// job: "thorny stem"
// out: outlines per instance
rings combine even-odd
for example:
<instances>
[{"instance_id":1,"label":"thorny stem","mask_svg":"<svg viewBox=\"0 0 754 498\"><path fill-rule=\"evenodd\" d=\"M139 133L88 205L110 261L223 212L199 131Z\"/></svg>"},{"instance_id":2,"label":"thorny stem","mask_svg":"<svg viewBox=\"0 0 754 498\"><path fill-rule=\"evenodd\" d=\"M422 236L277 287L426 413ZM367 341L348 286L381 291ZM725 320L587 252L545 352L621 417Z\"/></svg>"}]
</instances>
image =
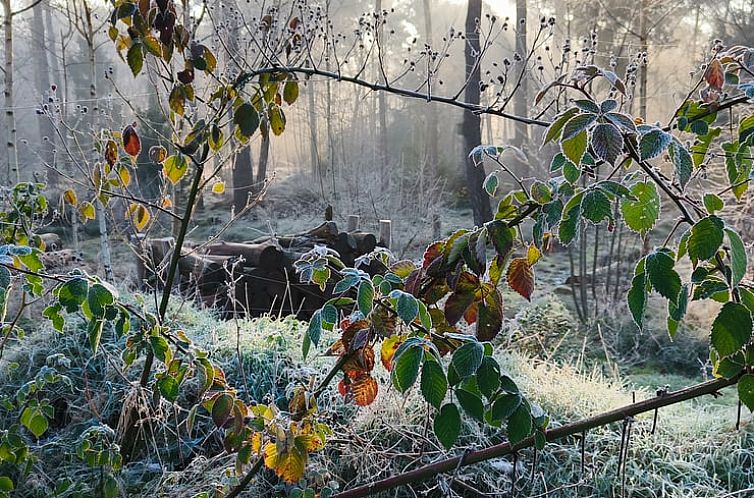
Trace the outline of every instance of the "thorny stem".
<instances>
[{"instance_id":1,"label":"thorny stem","mask_svg":"<svg viewBox=\"0 0 754 498\"><path fill-rule=\"evenodd\" d=\"M657 409L717 392L721 389L737 384L737 376L730 379L715 379L671 393L635 403L588 418L545 431L546 441L551 442L586 432L591 429L602 426ZM453 471L462 457L456 456L432 463L414 470L351 489L333 496L333 498L360 498L431 478L439 474ZM533 446L536 442L533 435L515 444L506 442L469 452L464 454L462 466L470 465L511 454Z\"/></svg>"}]
</instances>

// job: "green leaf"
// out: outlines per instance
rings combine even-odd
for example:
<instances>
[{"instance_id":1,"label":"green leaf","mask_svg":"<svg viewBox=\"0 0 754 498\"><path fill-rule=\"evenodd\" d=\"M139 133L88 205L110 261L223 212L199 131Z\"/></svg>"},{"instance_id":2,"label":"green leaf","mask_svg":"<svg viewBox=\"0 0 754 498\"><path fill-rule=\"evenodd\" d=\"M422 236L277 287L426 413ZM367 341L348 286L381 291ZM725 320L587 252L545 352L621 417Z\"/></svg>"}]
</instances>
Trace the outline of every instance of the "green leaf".
<instances>
[{"instance_id":1,"label":"green leaf","mask_svg":"<svg viewBox=\"0 0 754 498\"><path fill-rule=\"evenodd\" d=\"M220 149L224 143L224 134L222 128L216 124L213 124L208 139L208 143L212 151L216 152L220 150Z\"/></svg>"},{"instance_id":2,"label":"green leaf","mask_svg":"<svg viewBox=\"0 0 754 498\"><path fill-rule=\"evenodd\" d=\"M578 112L577 108L573 107L563 112L560 116L555 118L553 122L547 129L544 136L542 145L544 145L551 141L560 137L566 123Z\"/></svg>"},{"instance_id":3,"label":"green leaf","mask_svg":"<svg viewBox=\"0 0 754 498\"><path fill-rule=\"evenodd\" d=\"M393 369L391 375L393 384L399 392L405 393L417 380L424 355L424 350L422 346L412 345L407 347L399 349L396 353Z\"/></svg>"},{"instance_id":4,"label":"green leaf","mask_svg":"<svg viewBox=\"0 0 754 498\"><path fill-rule=\"evenodd\" d=\"M654 158L660 155L669 145L672 139L672 135L658 128L655 128L641 136L639 146L640 156L642 160L646 160Z\"/></svg>"},{"instance_id":5,"label":"green leaf","mask_svg":"<svg viewBox=\"0 0 754 498\"><path fill-rule=\"evenodd\" d=\"M62 284L58 289L58 298L61 305L70 313L76 312L83 302L87 299L89 283L86 279L79 277L75 277Z\"/></svg>"},{"instance_id":6,"label":"green leaf","mask_svg":"<svg viewBox=\"0 0 754 498\"><path fill-rule=\"evenodd\" d=\"M357 301L360 312L365 316L369 315L373 308L374 294L374 287L371 281L367 280L363 280L359 285L357 296Z\"/></svg>"},{"instance_id":7,"label":"green leaf","mask_svg":"<svg viewBox=\"0 0 754 498\"><path fill-rule=\"evenodd\" d=\"M143 47L141 43L133 43L129 49L126 56L127 62L134 76L138 76L143 69L144 59Z\"/></svg>"},{"instance_id":8,"label":"green leaf","mask_svg":"<svg viewBox=\"0 0 754 498\"><path fill-rule=\"evenodd\" d=\"M4 476L0 476L0 491L5 492L9 492L14 490L14 484L12 480L8 477Z\"/></svg>"},{"instance_id":9,"label":"green leaf","mask_svg":"<svg viewBox=\"0 0 754 498\"><path fill-rule=\"evenodd\" d=\"M424 362L422 369L421 384L421 391L425 400L434 407L439 408L446 395L448 387L448 383L445 373L439 363L430 360Z\"/></svg>"},{"instance_id":10,"label":"green leaf","mask_svg":"<svg viewBox=\"0 0 754 498\"><path fill-rule=\"evenodd\" d=\"M732 354L741 349L751 339L752 331L752 321L751 314L747 308L743 305L738 303L728 302L722 308L712 325L711 341L713 346L721 356L727 356Z\"/></svg>"},{"instance_id":11,"label":"green leaf","mask_svg":"<svg viewBox=\"0 0 754 498\"><path fill-rule=\"evenodd\" d=\"M716 138L721 134L721 128L717 127L709 130L705 135L697 137L697 138L691 148L691 153L695 167L700 167L704 162L711 143Z\"/></svg>"},{"instance_id":12,"label":"green leaf","mask_svg":"<svg viewBox=\"0 0 754 498\"><path fill-rule=\"evenodd\" d=\"M444 448L449 449L453 446L460 434L461 426L461 419L459 410L455 404L449 403L442 406L434 421L433 426L435 434L438 440Z\"/></svg>"},{"instance_id":13,"label":"green leaf","mask_svg":"<svg viewBox=\"0 0 754 498\"><path fill-rule=\"evenodd\" d=\"M419 311L417 300L414 296L405 292L399 291L396 304L396 310L399 317L408 325L410 325L418 315Z\"/></svg>"},{"instance_id":14,"label":"green leaf","mask_svg":"<svg viewBox=\"0 0 754 498\"><path fill-rule=\"evenodd\" d=\"M710 215L696 223L692 228L687 244L687 249L689 256L694 263L700 260L705 261L715 256L723 242L724 232L723 233L724 223L720 218L714 215Z\"/></svg>"},{"instance_id":15,"label":"green leaf","mask_svg":"<svg viewBox=\"0 0 754 498\"><path fill-rule=\"evenodd\" d=\"M307 331L307 336L315 346L318 346L322 331L322 321L321 310L315 311L310 320L309 325Z\"/></svg>"},{"instance_id":16,"label":"green leaf","mask_svg":"<svg viewBox=\"0 0 754 498\"><path fill-rule=\"evenodd\" d=\"M674 259L667 253L663 251L657 251L646 257L646 268L650 283L659 294L676 304L681 287L681 280L679 275L674 269Z\"/></svg>"},{"instance_id":17,"label":"green leaf","mask_svg":"<svg viewBox=\"0 0 754 498\"><path fill-rule=\"evenodd\" d=\"M492 243L496 251L500 257L505 258L513 247L515 236L515 231L510 228L503 220L495 220L486 224L487 231L489 239Z\"/></svg>"},{"instance_id":18,"label":"green leaf","mask_svg":"<svg viewBox=\"0 0 754 498\"><path fill-rule=\"evenodd\" d=\"M161 335L151 335L149 339L150 344L156 358L164 363L169 363L172 357L172 355L169 344L165 337Z\"/></svg>"},{"instance_id":19,"label":"green leaf","mask_svg":"<svg viewBox=\"0 0 754 498\"><path fill-rule=\"evenodd\" d=\"M615 164L618 157L623 152L624 141L623 137L619 130L613 125L603 123L594 127L591 136L591 144L598 157L611 164Z\"/></svg>"},{"instance_id":20,"label":"green leaf","mask_svg":"<svg viewBox=\"0 0 754 498\"><path fill-rule=\"evenodd\" d=\"M632 283L627 295L628 306L634 320L640 330L643 328L643 319L646 309L648 295L646 282L647 282L646 274L643 272L636 274L633 278Z\"/></svg>"},{"instance_id":21,"label":"green leaf","mask_svg":"<svg viewBox=\"0 0 754 498\"><path fill-rule=\"evenodd\" d=\"M480 396L465 389L456 389L455 394L459 403L465 412L472 417L480 422L484 422L484 405Z\"/></svg>"},{"instance_id":22,"label":"green leaf","mask_svg":"<svg viewBox=\"0 0 754 498\"><path fill-rule=\"evenodd\" d=\"M737 387L739 398L744 405L751 411L754 412L754 375L750 374L745 374L739 379Z\"/></svg>"},{"instance_id":23,"label":"green leaf","mask_svg":"<svg viewBox=\"0 0 754 498\"><path fill-rule=\"evenodd\" d=\"M726 227L725 231L728 237L730 248L731 270L731 275L732 283L734 286L739 284L746 275L748 264L747 254L746 249L741 238L735 230Z\"/></svg>"},{"instance_id":24,"label":"green leaf","mask_svg":"<svg viewBox=\"0 0 754 498\"><path fill-rule=\"evenodd\" d=\"M597 114L583 113L575 116L564 126L561 138L561 141L566 141L578 135L582 132L597 119Z\"/></svg>"},{"instance_id":25,"label":"green leaf","mask_svg":"<svg viewBox=\"0 0 754 498\"><path fill-rule=\"evenodd\" d=\"M259 127L260 121L259 115L255 107L250 102L245 102L233 111L233 123L238 127L238 131L242 137L247 138L251 137Z\"/></svg>"},{"instance_id":26,"label":"green leaf","mask_svg":"<svg viewBox=\"0 0 754 498\"><path fill-rule=\"evenodd\" d=\"M738 141L743 144L747 143L750 137L754 136L754 115L749 115L741 118L739 125L738 133L739 133Z\"/></svg>"},{"instance_id":27,"label":"green leaf","mask_svg":"<svg viewBox=\"0 0 754 498\"><path fill-rule=\"evenodd\" d=\"M475 341L470 341L458 348L454 353L450 364L459 378L464 379L474 374L481 365L484 351L482 344Z\"/></svg>"},{"instance_id":28,"label":"green leaf","mask_svg":"<svg viewBox=\"0 0 754 498\"><path fill-rule=\"evenodd\" d=\"M585 130L573 137L567 140L561 141L561 149L565 157L571 161L576 166L580 165L588 146L588 136Z\"/></svg>"},{"instance_id":29,"label":"green leaf","mask_svg":"<svg viewBox=\"0 0 754 498\"><path fill-rule=\"evenodd\" d=\"M581 205L582 215L585 218L595 224L601 223L604 219L608 219L612 218L612 214L611 203L607 196L599 189L592 188L585 192Z\"/></svg>"},{"instance_id":30,"label":"green leaf","mask_svg":"<svg viewBox=\"0 0 754 498\"><path fill-rule=\"evenodd\" d=\"M269 111L269 123L274 135L278 136L282 134L285 128L286 124L286 118L283 109L276 105L272 105Z\"/></svg>"},{"instance_id":31,"label":"green leaf","mask_svg":"<svg viewBox=\"0 0 754 498\"><path fill-rule=\"evenodd\" d=\"M95 317L104 317L106 308L114 304L117 294L117 290L107 283L101 283L97 282L90 286L88 292L88 301L89 307Z\"/></svg>"},{"instance_id":32,"label":"green leaf","mask_svg":"<svg viewBox=\"0 0 754 498\"><path fill-rule=\"evenodd\" d=\"M217 428L222 427L230 416L234 401L233 396L227 393L222 393L217 397L213 403L211 411L212 420Z\"/></svg>"},{"instance_id":33,"label":"green leaf","mask_svg":"<svg viewBox=\"0 0 754 498\"><path fill-rule=\"evenodd\" d=\"M562 244L567 245L571 243L575 238L578 232L578 228L581 222L582 200L585 193L581 192L572 197L568 202L563 209L563 215L558 227L558 236Z\"/></svg>"},{"instance_id":34,"label":"green leaf","mask_svg":"<svg viewBox=\"0 0 754 498\"><path fill-rule=\"evenodd\" d=\"M684 189L691 177L693 169L693 162L690 152L676 139L674 139L669 146L668 150L670 159L674 166L675 176L679 183L682 189Z\"/></svg>"},{"instance_id":35,"label":"green leaf","mask_svg":"<svg viewBox=\"0 0 754 498\"><path fill-rule=\"evenodd\" d=\"M489 196L494 196L497 190L499 184L499 180L496 172L491 172L485 179L483 186L484 189Z\"/></svg>"},{"instance_id":36,"label":"green leaf","mask_svg":"<svg viewBox=\"0 0 754 498\"><path fill-rule=\"evenodd\" d=\"M740 201L743 195L748 189L749 184L751 180L750 177L752 170L752 161L750 157L750 147L745 144L739 144L739 142L725 143L722 146L725 153L725 163L727 175L731 189L736 199Z\"/></svg>"},{"instance_id":37,"label":"green leaf","mask_svg":"<svg viewBox=\"0 0 754 498\"><path fill-rule=\"evenodd\" d=\"M178 397L179 393L179 384L177 380L173 377L169 375L165 375L158 380L156 384L162 396L167 400L172 403L176 401Z\"/></svg>"},{"instance_id":38,"label":"green leaf","mask_svg":"<svg viewBox=\"0 0 754 498\"><path fill-rule=\"evenodd\" d=\"M521 395L516 393L502 393L493 403L491 411L491 415L493 420L501 422L508 419L519 407L522 403Z\"/></svg>"},{"instance_id":39,"label":"green leaf","mask_svg":"<svg viewBox=\"0 0 754 498\"><path fill-rule=\"evenodd\" d=\"M36 406L27 406L23 411L20 418L21 424L33 434L36 438L40 438L47 430L49 426L48 421L38 405Z\"/></svg>"},{"instance_id":40,"label":"green leaf","mask_svg":"<svg viewBox=\"0 0 754 498\"><path fill-rule=\"evenodd\" d=\"M284 86L283 93L283 99L288 105L292 105L298 98L299 94L299 86L298 82L294 79L289 78L286 82Z\"/></svg>"},{"instance_id":41,"label":"green leaf","mask_svg":"<svg viewBox=\"0 0 754 498\"><path fill-rule=\"evenodd\" d=\"M711 193L706 193L703 197L703 203L705 207L709 214L713 214L718 211L724 209L724 202L720 197L715 194Z\"/></svg>"},{"instance_id":42,"label":"green leaf","mask_svg":"<svg viewBox=\"0 0 754 498\"><path fill-rule=\"evenodd\" d=\"M508 438L511 444L515 444L525 439L530 435L533 426L531 414L527 406L523 403L518 406L508 419L507 430Z\"/></svg>"},{"instance_id":43,"label":"green leaf","mask_svg":"<svg viewBox=\"0 0 754 498\"><path fill-rule=\"evenodd\" d=\"M640 182L633 185L630 190L636 200L624 199L621 204L621 210L625 223L630 229L645 236L655 225L660 215L661 205L660 198L654 183L650 182Z\"/></svg>"},{"instance_id":44,"label":"green leaf","mask_svg":"<svg viewBox=\"0 0 754 498\"><path fill-rule=\"evenodd\" d=\"M103 330L104 325L103 321L99 319L95 319L90 321L88 327L88 336L91 348L94 353L96 353L100 342Z\"/></svg>"},{"instance_id":45,"label":"green leaf","mask_svg":"<svg viewBox=\"0 0 754 498\"><path fill-rule=\"evenodd\" d=\"M481 364L476 373L477 384L481 393L489 399L500 387L500 367L496 360L486 355L483 359Z\"/></svg>"}]
</instances>

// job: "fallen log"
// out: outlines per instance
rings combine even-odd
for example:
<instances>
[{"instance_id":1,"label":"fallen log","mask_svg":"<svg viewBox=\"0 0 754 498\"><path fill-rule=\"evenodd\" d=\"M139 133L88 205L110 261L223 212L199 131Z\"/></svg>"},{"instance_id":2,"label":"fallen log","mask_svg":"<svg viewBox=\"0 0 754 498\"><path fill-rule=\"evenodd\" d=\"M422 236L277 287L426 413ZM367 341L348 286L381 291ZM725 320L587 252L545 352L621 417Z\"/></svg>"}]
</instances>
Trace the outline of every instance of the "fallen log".
<instances>
[{"instance_id":1,"label":"fallen log","mask_svg":"<svg viewBox=\"0 0 754 498\"><path fill-rule=\"evenodd\" d=\"M239 256L243 257L244 261L243 265L249 267L278 268L282 265L283 259L283 253L280 247L270 242L258 244L251 244L224 242L207 245L205 253L209 255L228 256Z\"/></svg>"}]
</instances>

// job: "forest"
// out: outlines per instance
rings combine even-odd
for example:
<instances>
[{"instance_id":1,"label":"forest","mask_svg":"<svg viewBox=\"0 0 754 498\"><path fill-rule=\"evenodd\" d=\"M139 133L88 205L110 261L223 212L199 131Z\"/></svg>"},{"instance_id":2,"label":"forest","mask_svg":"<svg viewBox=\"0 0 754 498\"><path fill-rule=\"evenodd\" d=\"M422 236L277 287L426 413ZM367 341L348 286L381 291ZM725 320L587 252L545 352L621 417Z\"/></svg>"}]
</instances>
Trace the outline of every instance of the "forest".
<instances>
[{"instance_id":1,"label":"forest","mask_svg":"<svg viewBox=\"0 0 754 498\"><path fill-rule=\"evenodd\" d=\"M0 155L0 498L170 497L191 498L465 498L508 497L754 498L754 188L754 0L2 0Z\"/></svg>"}]
</instances>

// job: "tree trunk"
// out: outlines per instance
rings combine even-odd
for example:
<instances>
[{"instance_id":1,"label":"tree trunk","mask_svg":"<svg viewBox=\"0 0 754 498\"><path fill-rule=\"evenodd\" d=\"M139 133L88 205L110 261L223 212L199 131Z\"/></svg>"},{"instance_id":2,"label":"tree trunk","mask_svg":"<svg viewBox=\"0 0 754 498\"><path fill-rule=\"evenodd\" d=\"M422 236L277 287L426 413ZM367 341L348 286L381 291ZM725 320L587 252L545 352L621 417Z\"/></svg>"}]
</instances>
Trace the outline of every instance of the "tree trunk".
<instances>
[{"instance_id":1,"label":"tree trunk","mask_svg":"<svg viewBox=\"0 0 754 498\"><path fill-rule=\"evenodd\" d=\"M516 80L519 86L515 91L514 102L514 111L517 116L526 116L528 113L528 86L527 63L528 54L527 33L527 4L526 0L516 0L516 52L521 58L518 64L518 70L516 76ZM525 123L514 123L514 137L513 142L515 146L524 149L528 146L529 139L528 132L528 128L526 124Z\"/></svg>"},{"instance_id":2,"label":"tree trunk","mask_svg":"<svg viewBox=\"0 0 754 498\"><path fill-rule=\"evenodd\" d=\"M59 179L56 169L55 158L55 132L51 121L54 110L47 98L51 96L50 65L48 59L48 47L55 45L49 41L44 18L47 7L45 3L39 3L33 9L33 31L32 36L34 48L36 53L37 71L37 89L43 105L48 104L49 114L41 115L38 120L41 152L41 156L46 165L48 185L53 188L57 187Z\"/></svg>"},{"instance_id":3,"label":"tree trunk","mask_svg":"<svg viewBox=\"0 0 754 498\"><path fill-rule=\"evenodd\" d=\"M95 34L92 23L91 12L85 2L87 9L87 16L89 29L87 42L89 51L90 79L90 94L92 118L94 133L98 133L99 121L99 106L97 101L96 70L96 61ZM97 221L99 229L101 256L101 260L105 279L110 282L114 281L110 244L106 218L107 212L104 205L98 197L95 203Z\"/></svg>"},{"instance_id":4,"label":"tree trunk","mask_svg":"<svg viewBox=\"0 0 754 498\"><path fill-rule=\"evenodd\" d=\"M473 211L474 223L479 226L492 219L492 214L489 197L483 189L483 183L486 175L484 169L481 165L477 167L473 159L468 156L470 151L475 147L481 144L481 120L479 115L466 111L464 115L462 125L462 133L464 141L464 160L468 189ZM480 48L480 38L476 27L481 20L482 8L482 0L469 0L465 27L466 37L465 60L467 81L468 83L465 90L465 102L478 105L480 101L480 89L479 85L481 72L479 58Z\"/></svg>"},{"instance_id":5,"label":"tree trunk","mask_svg":"<svg viewBox=\"0 0 754 498\"><path fill-rule=\"evenodd\" d=\"M379 158L382 174L383 186L388 187L391 176L388 173L388 150L387 127L387 111L386 92L378 92L378 99L379 131ZM377 69L378 73L378 81L383 85L387 83L385 76L385 69L384 65L386 50L384 35L384 27L382 21L382 0L376 0L376 4L375 8L378 16L378 24L376 32L378 47L378 65Z\"/></svg>"},{"instance_id":6,"label":"tree trunk","mask_svg":"<svg viewBox=\"0 0 754 498\"><path fill-rule=\"evenodd\" d=\"M425 163L423 175L431 180L436 180L438 175L438 143L437 110L434 104L426 103L426 114ZM432 48L433 43L433 37L430 0L423 0L424 14L424 19L426 43ZM432 75L428 75L428 80L427 91L432 92Z\"/></svg>"},{"instance_id":7,"label":"tree trunk","mask_svg":"<svg viewBox=\"0 0 754 498\"><path fill-rule=\"evenodd\" d=\"M253 192L254 180L254 170L250 144L246 144L241 149L237 151L233 160L232 178L233 190L233 201L236 211L243 209L245 207ZM230 22L230 28L231 34L228 40L228 50L235 56L240 56L238 43L239 35L239 21L235 17ZM234 129L231 124L231 130L230 137L234 136Z\"/></svg>"},{"instance_id":8,"label":"tree trunk","mask_svg":"<svg viewBox=\"0 0 754 498\"><path fill-rule=\"evenodd\" d=\"M648 66L647 62L648 52L648 43L647 0L641 0L640 7L640 40L642 56L644 59L640 71L640 116L646 123L647 115L647 76Z\"/></svg>"},{"instance_id":9,"label":"tree trunk","mask_svg":"<svg viewBox=\"0 0 754 498\"><path fill-rule=\"evenodd\" d=\"M313 79L309 79L307 83L308 111L310 134L310 144L311 170L312 178L317 178L321 173L321 168L319 156L317 121L315 102L315 91Z\"/></svg>"},{"instance_id":10,"label":"tree trunk","mask_svg":"<svg viewBox=\"0 0 754 498\"><path fill-rule=\"evenodd\" d=\"M7 185L11 185L14 181L18 183L19 179L18 159L15 116L14 109L13 77L14 73L13 63L13 38L11 0L2 0L4 15L3 27L4 29L4 49L5 53L4 70L4 101L6 118L5 122L6 130L6 152L7 166L6 175Z\"/></svg>"}]
</instances>

